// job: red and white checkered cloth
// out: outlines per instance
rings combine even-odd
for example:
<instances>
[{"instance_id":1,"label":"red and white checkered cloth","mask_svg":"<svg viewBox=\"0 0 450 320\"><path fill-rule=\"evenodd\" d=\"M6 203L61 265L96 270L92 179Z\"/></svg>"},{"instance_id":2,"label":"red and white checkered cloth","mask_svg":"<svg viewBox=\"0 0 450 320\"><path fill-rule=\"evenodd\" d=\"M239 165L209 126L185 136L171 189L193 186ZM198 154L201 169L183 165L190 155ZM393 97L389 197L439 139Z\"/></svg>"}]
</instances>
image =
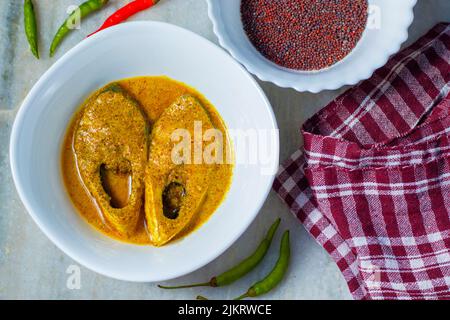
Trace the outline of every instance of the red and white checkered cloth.
<instances>
[{"instance_id":1,"label":"red and white checkered cloth","mask_svg":"<svg viewBox=\"0 0 450 320\"><path fill-rule=\"evenodd\" d=\"M370 78L346 92L305 123L303 127L304 148L295 153L280 169L273 187L315 239L328 251L344 275L353 296L357 299L450 299L450 42L450 24L439 24L414 44L396 55Z\"/></svg>"}]
</instances>

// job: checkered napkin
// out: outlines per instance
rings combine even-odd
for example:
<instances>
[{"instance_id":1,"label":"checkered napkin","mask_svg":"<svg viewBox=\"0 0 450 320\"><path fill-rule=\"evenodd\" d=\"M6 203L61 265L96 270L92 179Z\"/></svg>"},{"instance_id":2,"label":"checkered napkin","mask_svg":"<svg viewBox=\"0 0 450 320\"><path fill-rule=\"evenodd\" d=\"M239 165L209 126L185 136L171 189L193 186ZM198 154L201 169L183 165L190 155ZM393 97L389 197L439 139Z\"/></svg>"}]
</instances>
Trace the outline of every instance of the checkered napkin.
<instances>
[{"instance_id":1,"label":"checkered napkin","mask_svg":"<svg viewBox=\"0 0 450 320\"><path fill-rule=\"evenodd\" d=\"M355 299L450 299L450 42L450 24L439 24L414 44L391 58L387 65L376 71L372 77L346 92L305 123L303 127L304 148L293 154L281 168L274 185L275 190L318 242L328 251L342 272Z\"/></svg>"}]
</instances>

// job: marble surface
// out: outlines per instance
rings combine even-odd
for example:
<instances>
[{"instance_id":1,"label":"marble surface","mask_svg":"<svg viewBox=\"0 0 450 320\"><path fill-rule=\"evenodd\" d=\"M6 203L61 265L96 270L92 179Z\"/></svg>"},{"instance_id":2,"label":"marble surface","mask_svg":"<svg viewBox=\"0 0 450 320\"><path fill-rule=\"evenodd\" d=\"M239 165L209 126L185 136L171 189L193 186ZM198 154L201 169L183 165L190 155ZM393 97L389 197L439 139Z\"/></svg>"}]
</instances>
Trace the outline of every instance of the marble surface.
<instances>
[{"instance_id":1,"label":"marble surface","mask_svg":"<svg viewBox=\"0 0 450 320\"><path fill-rule=\"evenodd\" d=\"M43 59L36 61L29 52L22 24L22 0L0 0L0 299L193 299L198 293L213 298L229 299L244 291L250 284L264 275L271 267L271 263L265 263L244 279L229 287L222 289L197 289L178 291L162 291L153 284L123 282L107 278L80 266L81 288L75 289L68 285L70 268L77 264L56 247L39 229L25 211L15 190L10 171L8 153L10 131L16 112L27 93L38 79L56 60L47 58L46 53L53 35L70 5L79 4L82 0L35 0L41 32L40 42ZM284 281L277 289L265 297L269 299L351 299L345 281L328 255L305 231L301 225L294 219L280 200L272 193L267 200L257 219L238 241L220 257L205 267L191 274L170 282L167 284L197 282L221 272L252 251L266 228L276 215L283 218L282 228L290 227L292 239L292 260L290 269ZM271 83L260 83L272 103L280 129L281 147L281 160L286 158L302 143L298 128L304 121L344 89L317 94L299 93L289 89L281 89ZM205 0L162 0L158 6L133 18L135 20L155 20L169 22L191 30L217 43L211 24L207 16L207 6ZM415 10L416 18L410 30L409 42L413 41L439 21L450 21L450 0L419 0ZM57 52L56 58L81 40L102 22L104 18L125 2L125 0L111 0L107 9L94 15L82 23L81 29L70 35ZM277 254L277 247L272 246L267 261L275 261Z\"/></svg>"}]
</instances>

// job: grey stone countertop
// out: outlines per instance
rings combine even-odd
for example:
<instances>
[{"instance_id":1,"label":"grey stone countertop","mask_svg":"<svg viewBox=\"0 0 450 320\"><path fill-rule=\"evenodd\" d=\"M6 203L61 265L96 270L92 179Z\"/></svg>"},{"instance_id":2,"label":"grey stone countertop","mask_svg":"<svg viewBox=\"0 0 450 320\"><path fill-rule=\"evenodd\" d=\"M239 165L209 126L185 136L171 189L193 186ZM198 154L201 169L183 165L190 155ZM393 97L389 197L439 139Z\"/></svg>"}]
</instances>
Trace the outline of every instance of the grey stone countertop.
<instances>
[{"instance_id":1,"label":"grey stone countertop","mask_svg":"<svg viewBox=\"0 0 450 320\"><path fill-rule=\"evenodd\" d=\"M43 58L38 62L29 52L22 21L22 0L0 0L0 299L194 299L198 293L216 299L229 299L246 290L249 285L267 273L271 267L271 263L265 263L243 280L223 289L192 289L177 291L164 291L149 283L129 283L108 278L81 267L81 289L70 289L67 285L70 267L77 264L54 245L37 227L25 210L16 192L11 176L8 151L10 130L17 110L30 89L37 80L56 60L47 58L44 49L49 47L51 39L71 4L80 4L82 0L35 0L39 20ZM228 268L251 252L270 223L278 216L283 218L282 227L291 229L292 255L291 265L286 277L280 286L264 298L271 299L351 299L347 286L337 267L327 254L307 233L272 191L257 218L239 240L217 259L201 269L166 284L200 282ZM300 93L290 89L279 88L270 83L260 82L274 109L280 129L281 149L281 160L285 159L301 145L300 125L343 90L323 92L319 94ZM207 13L207 3L203 0L162 0L156 7L135 16L131 20L152 20L165 21L189 29L217 44ZM450 21L450 0L419 0L415 10L415 20L410 29L409 44L439 21ZM107 8L84 21L81 29L72 33L56 53L58 57L80 41L112 12L123 4L125 0L112 0ZM269 252L269 261L277 260L277 246L273 246Z\"/></svg>"}]
</instances>

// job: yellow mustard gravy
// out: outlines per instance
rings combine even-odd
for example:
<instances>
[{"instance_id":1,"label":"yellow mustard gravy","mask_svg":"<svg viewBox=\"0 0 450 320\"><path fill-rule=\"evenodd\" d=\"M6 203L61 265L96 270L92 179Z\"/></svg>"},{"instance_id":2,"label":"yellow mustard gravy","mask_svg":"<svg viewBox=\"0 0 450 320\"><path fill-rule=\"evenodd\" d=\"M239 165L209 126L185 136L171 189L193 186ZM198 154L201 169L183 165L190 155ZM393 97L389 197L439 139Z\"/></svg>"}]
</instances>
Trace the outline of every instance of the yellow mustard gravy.
<instances>
[{"instance_id":1,"label":"yellow mustard gravy","mask_svg":"<svg viewBox=\"0 0 450 320\"><path fill-rule=\"evenodd\" d=\"M68 194L77 210L86 221L98 230L109 236L122 241L135 244L147 245L151 243L145 221L144 205L142 207L138 224L136 230L131 234L124 235L117 232L106 222L94 199L84 185L79 173L74 148L74 141L77 125L81 116L81 109L75 114L68 128L64 141L62 155L62 171ZM224 122L212 104L201 94L193 88L164 76L154 76L150 77L140 77L121 80L116 82L139 102L150 124L150 129L164 111L168 107L181 96L188 94L198 99L208 113L214 128L222 132L224 139L224 154L231 153L232 148ZM181 231L174 239L179 239L189 234L198 228L209 219L222 202L231 184L233 168L232 164L213 164L209 188L199 210L186 228ZM126 175L114 175L110 176L106 175L105 189L115 200L118 207L126 205L130 192L130 177ZM101 89L94 94L98 93Z\"/></svg>"}]
</instances>

